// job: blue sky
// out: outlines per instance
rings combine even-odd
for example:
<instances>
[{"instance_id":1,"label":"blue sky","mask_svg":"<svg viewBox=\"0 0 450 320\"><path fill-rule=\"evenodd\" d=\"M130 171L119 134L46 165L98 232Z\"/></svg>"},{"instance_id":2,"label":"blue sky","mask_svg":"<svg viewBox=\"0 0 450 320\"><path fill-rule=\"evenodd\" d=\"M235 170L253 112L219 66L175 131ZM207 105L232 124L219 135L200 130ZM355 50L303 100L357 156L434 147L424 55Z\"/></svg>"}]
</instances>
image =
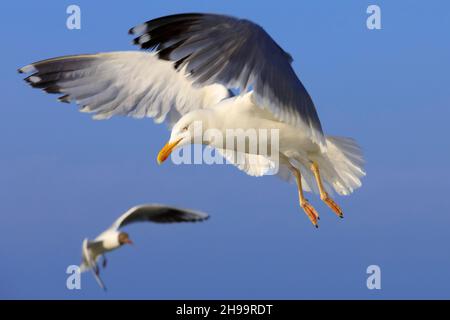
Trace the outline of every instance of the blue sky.
<instances>
[{"instance_id":1,"label":"blue sky","mask_svg":"<svg viewBox=\"0 0 450 320\"><path fill-rule=\"evenodd\" d=\"M0 298L101 298L169 299L262 298L272 299L328 298L450 298L450 254L448 249L450 216L450 151L448 128L450 113L450 41L450 3L446 1L278 1L90 1L4 2L0 11L2 51L0 82L3 100L0 114ZM192 166L156 165L156 154L170 135L165 126L156 126L152 121L117 118L100 122L78 112L76 107L58 103L54 97L28 88L16 72L17 68L33 61L60 55L118 50L135 50L127 33L128 28L152 18L168 14L193 11L223 13L248 18L262 25L294 59L294 68L313 98L326 133L355 137L365 150L368 174L359 190L351 196L336 199L344 207L345 219L340 221L314 195L308 197L321 214L320 229L314 229L298 206L296 188L274 177L252 178L230 166ZM109 265L102 275L110 290L106 294L99 289L89 273L82 278L82 290L66 290L66 266L79 263L81 243L84 237L94 237L125 210L135 204L157 202L204 210L213 217L206 223L181 225L135 225L127 228L137 244L109 254ZM377 3L382 9L382 30L371 31L366 28L366 7ZM69 31L66 27L66 6L78 3L82 13L82 30ZM382 290L367 290L366 285L366 267L373 264L380 265L382 273Z\"/></svg>"}]
</instances>

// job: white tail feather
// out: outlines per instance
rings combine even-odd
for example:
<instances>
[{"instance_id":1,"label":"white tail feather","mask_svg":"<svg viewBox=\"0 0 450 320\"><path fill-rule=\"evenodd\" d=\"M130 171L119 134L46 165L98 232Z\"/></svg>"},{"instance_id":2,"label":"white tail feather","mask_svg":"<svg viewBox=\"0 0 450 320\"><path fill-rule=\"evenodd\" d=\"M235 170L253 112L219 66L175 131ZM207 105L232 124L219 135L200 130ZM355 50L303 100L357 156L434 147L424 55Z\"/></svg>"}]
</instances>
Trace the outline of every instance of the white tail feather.
<instances>
[{"instance_id":1,"label":"white tail feather","mask_svg":"<svg viewBox=\"0 0 450 320\"><path fill-rule=\"evenodd\" d=\"M362 185L361 178L366 175L364 168L364 160L361 149L356 142L356 141L350 138L328 136L326 137L327 147L327 153L315 159L318 163L322 177L325 183L332 187L339 195L347 195L351 193Z\"/></svg>"},{"instance_id":2,"label":"white tail feather","mask_svg":"<svg viewBox=\"0 0 450 320\"><path fill-rule=\"evenodd\" d=\"M335 177L330 181L333 187L339 194L346 195L351 193L362 185L361 178L366 175L364 168L364 160L361 148L359 146L356 141L350 138L338 137L332 137L330 136L326 138L328 150L327 155L330 160L333 164L335 170L338 176Z\"/></svg>"}]
</instances>

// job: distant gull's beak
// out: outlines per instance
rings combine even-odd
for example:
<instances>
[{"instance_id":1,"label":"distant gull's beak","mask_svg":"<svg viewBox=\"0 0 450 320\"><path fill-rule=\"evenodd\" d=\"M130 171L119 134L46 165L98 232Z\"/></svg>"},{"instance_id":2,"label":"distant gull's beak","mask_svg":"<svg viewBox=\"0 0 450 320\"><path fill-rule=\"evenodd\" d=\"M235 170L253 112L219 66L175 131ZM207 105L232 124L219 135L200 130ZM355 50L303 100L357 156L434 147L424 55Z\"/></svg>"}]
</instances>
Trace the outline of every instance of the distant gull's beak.
<instances>
[{"instance_id":1,"label":"distant gull's beak","mask_svg":"<svg viewBox=\"0 0 450 320\"><path fill-rule=\"evenodd\" d=\"M157 159L158 164L160 164L166 160L170 155L174 148L179 144L182 139L181 138L173 142L169 142L162 148L158 154Z\"/></svg>"},{"instance_id":2,"label":"distant gull's beak","mask_svg":"<svg viewBox=\"0 0 450 320\"><path fill-rule=\"evenodd\" d=\"M124 242L127 244L132 245L134 244L132 240L128 239L127 238Z\"/></svg>"}]
</instances>

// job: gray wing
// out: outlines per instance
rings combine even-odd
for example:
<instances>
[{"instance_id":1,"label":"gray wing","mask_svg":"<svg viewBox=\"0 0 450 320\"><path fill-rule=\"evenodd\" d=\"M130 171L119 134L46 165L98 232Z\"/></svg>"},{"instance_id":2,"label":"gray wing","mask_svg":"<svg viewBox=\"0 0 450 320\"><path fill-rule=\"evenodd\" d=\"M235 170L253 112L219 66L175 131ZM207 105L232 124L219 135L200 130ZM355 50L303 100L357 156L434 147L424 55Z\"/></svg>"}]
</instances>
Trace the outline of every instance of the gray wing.
<instances>
[{"instance_id":1,"label":"gray wing","mask_svg":"<svg viewBox=\"0 0 450 320\"><path fill-rule=\"evenodd\" d=\"M93 273L95 279L97 283L100 286L101 290L102 288L105 292L107 289L102 279L101 280L98 270L100 269L97 269L97 271L92 268L91 267L92 275Z\"/></svg>"},{"instance_id":2,"label":"gray wing","mask_svg":"<svg viewBox=\"0 0 450 320\"><path fill-rule=\"evenodd\" d=\"M142 205L131 208L115 221L111 228L118 229L132 223L139 222L168 223L191 222L195 222L204 221L210 217L206 214L201 212L156 204L149 204L145 205Z\"/></svg>"},{"instance_id":3,"label":"gray wing","mask_svg":"<svg viewBox=\"0 0 450 320\"><path fill-rule=\"evenodd\" d=\"M167 16L151 20L130 30L130 33L138 36L133 42L144 49L155 49L161 59L173 61L176 68L185 70L195 79L194 84L200 85L219 83L229 88L238 88L246 91L253 86L257 105L269 109L277 119L304 129L316 143L325 146L321 124L311 98L291 67L292 58L270 37L262 27L250 21L221 15L192 13Z\"/></svg>"}]
</instances>

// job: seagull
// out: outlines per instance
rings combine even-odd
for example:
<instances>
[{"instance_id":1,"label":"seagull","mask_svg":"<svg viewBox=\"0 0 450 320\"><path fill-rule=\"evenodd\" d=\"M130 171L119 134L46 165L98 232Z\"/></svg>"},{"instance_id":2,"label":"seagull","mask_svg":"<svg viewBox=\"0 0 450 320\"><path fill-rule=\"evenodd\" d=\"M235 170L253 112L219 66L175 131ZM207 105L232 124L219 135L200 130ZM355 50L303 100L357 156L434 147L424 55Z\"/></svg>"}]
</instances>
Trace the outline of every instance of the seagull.
<instances>
[{"instance_id":1,"label":"seagull","mask_svg":"<svg viewBox=\"0 0 450 320\"><path fill-rule=\"evenodd\" d=\"M156 123L166 122L171 130L170 139L157 156L158 163L164 162L174 150L190 145L196 141L215 150L230 163L251 176L263 176L275 173L284 180L296 182L300 205L314 226L318 227L319 214L305 197L304 191L318 193L320 197L339 217L343 217L343 210L330 196L335 192L340 195L348 195L361 186L361 179L365 174L362 150L352 138L325 135L312 99L292 68L292 57L278 45L262 27L248 20L217 14L186 13L166 16L150 20L129 30L130 34L135 36L133 42L144 51L126 51L63 56L36 62L20 68L18 72L31 74L24 79L33 87L42 89L48 93L60 94L59 101L78 103L81 112L92 113L94 119L108 119L119 114L137 118L152 117ZM239 149L235 146L223 146L223 142L195 133L194 127L200 121L205 129L215 129L224 134L227 130L274 129L279 131L278 146L275 150L277 163L259 150Z\"/></svg>"},{"instance_id":2,"label":"seagull","mask_svg":"<svg viewBox=\"0 0 450 320\"><path fill-rule=\"evenodd\" d=\"M206 214L201 212L157 204L147 204L133 207L124 213L106 230L99 235L92 241L86 238L82 242L82 262L80 266L80 273L91 269L97 282L102 289L106 290L104 283L100 277L100 269L98 265L98 260L102 257L102 265L104 269L107 264L105 253L112 251L126 244L134 244L127 233L120 230L131 223L140 222L167 223L192 222L198 222L206 220L210 217Z\"/></svg>"}]
</instances>

